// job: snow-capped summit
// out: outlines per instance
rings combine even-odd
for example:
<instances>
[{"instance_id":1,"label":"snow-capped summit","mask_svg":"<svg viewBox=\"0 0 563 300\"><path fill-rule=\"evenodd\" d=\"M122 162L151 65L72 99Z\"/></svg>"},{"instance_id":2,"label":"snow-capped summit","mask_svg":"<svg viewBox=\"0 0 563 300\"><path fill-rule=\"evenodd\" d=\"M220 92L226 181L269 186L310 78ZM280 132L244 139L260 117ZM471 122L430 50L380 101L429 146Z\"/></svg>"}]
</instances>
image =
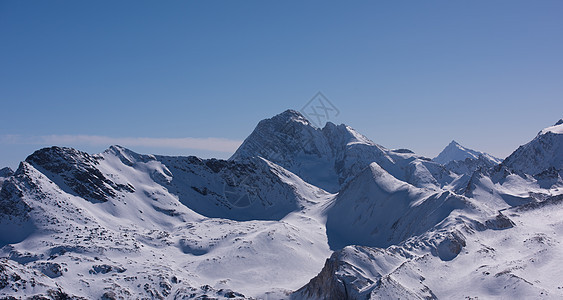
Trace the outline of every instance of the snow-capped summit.
<instances>
[{"instance_id":1,"label":"snow-capped summit","mask_svg":"<svg viewBox=\"0 0 563 300\"><path fill-rule=\"evenodd\" d=\"M434 158L433 161L445 165L452 161L462 161L468 158L473 159L478 159L481 155L485 159L495 164L499 164L502 160L486 153L478 151L473 150L465 147L461 145L454 140L452 140L437 157Z\"/></svg>"},{"instance_id":2,"label":"snow-capped summit","mask_svg":"<svg viewBox=\"0 0 563 300\"><path fill-rule=\"evenodd\" d=\"M549 132L557 134L563 134L563 119L561 119L553 125L544 129L539 133L540 135L545 134Z\"/></svg>"},{"instance_id":3,"label":"snow-capped summit","mask_svg":"<svg viewBox=\"0 0 563 300\"><path fill-rule=\"evenodd\" d=\"M320 138L322 134L320 129L313 127L310 123L303 115L296 111L292 110L286 110L286 111L271 118L260 121L254 130L231 157L230 160L242 160L246 158L259 156L275 162L279 161L284 158L283 156L289 153L295 153L308 154L320 157L325 157L330 155L330 148L326 143L326 141Z\"/></svg>"},{"instance_id":4,"label":"snow-capped summit","mask_svg":"<svg viewBox=\"0 0 563 300\"><path fill-rule=\"evenodd\" d=\"M274 120L281 123L286 123L290 121L300 122L306 125L311 125L311 123L300 112L292 109L289 109L271 118L271 120Z\"/></svg>"},{"instance_id":5,"label":"snow-capped summit","mask_svg":"<svg viewBox=\"0 0 563 300\"><path fill-rule=\"evenodd\" d=\"M563 172L563 120L559 120L556 124L541 130L533 140L526 144L521 146L503 161L502 165L514 171L530 175L538 175L551 169L557 172Z\"/></svg>"},{"instance_id":6,"label":"snow-capped summit","mask_svg":"<svg viewBox=\"0 0 563 300\"><path fill-rule=\"evenodd\" d=\"M262 157L283 167L299 176L307 182L333 193L337 193L341 186L350 180L371 163L375 162L397 179L406 181L418 187L430 185L439 186L452 179L448 171L441 166L409 151L397 150L390 150L373 142L349 126L343 124L337 125L329 122L321 129L314 127L299 113L295 111L289 110L272 118L261 121L252 133L229 160L234 161L240 161L257 156Z\"/></svg>"},{"instance_id":7,"label":"snow-capped summit","mask_svg":"<svg viewBox=\"0 0 563 300\"><path fill-rule=\"evenodd\" d=\"M336 192L338 188L338 177L334 170L334 160L331 146L321 130L315 127L302 115L298 111L288 110L269 119L260 121L254 130L231 157L229 161L243 161L253 157L262 157L283 167L298 175L306 181L329 191Z\"/></svg>"},{"instance_id":8,"label":"snow-capped summit","mask_svg":"<svg viewBox=\"0 0 563 300\"><path fill-rule=\"evenodd\" d=\"M101 157L93 155L70 148L57 146L38 150L26 158L26 162L30 164L59 185L66 192L80 196L89 201L96 202L100 201L105 202L110 198L115 196L121 191L133 192L134 188L129 184L118 184L103 175L97 166L100 164Z\"/></svg>"}]
</instances>

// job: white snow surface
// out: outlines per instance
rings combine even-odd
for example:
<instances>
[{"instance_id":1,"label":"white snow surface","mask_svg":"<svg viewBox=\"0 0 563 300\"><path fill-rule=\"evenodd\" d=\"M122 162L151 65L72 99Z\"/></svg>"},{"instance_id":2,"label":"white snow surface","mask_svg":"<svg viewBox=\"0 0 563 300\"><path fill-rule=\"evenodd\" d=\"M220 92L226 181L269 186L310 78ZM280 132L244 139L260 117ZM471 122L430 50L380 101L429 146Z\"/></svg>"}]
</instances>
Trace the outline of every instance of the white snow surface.
<instances>
[{"instance_id":1,"label":"white snow surface","mask_svg":"<svg viewBox=\"0 0 563 300\"><path fill-rule=\"evenodd\" d=\"M461 145L455 141L451 141L438 156L432 160L436 162L445 165L451 162L456 161L463 161L467 159L477 160L477 159L481 158L495 164L498 164L502 162L502 160L491 155L483 152L473 150L465 147Z\"/></svg>"},{"instance_id":2,"label":"white snow surface","mask_svg":"<svg viewBox=\"0 0 563 300\"><path fill-rule=\"evenodd\" d=\"M563 119L560 119L554 126L548 127L546 128L541 131L540 134L541 135L545 134L549 132L557 134L563 134Z\"/></svg>"},{"instance_id":3,"label":"white snow surface","mask_svg":"<svg viewBox=\"0 0 563 300\"><path fill-rule=\"evenodd\" d=\"M346 125L327 124L323 129L315 128L297 111L288 111L260 123L230 160L143 155L116 145L95 156L70 148L53 147L38 150L21 163L16 173L5 172L0 198L0 297L63 299L208 299L492 299L496 298L559 299L563 297L560 264L563 260L563 196L561 132L547 128L529 143L519 148L501 164L492 163L482 155L443 165L404 149L392 150L376 144Z\"/></svg>"}]
</instances>

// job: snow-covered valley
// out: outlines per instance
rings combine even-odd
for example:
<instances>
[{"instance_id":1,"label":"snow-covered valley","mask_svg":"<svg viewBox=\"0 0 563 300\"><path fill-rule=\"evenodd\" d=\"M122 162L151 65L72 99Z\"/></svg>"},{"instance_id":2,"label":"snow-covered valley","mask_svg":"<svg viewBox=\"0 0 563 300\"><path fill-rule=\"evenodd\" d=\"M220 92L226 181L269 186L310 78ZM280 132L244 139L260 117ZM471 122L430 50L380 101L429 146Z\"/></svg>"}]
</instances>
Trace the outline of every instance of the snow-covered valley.
<instances>
[{"instance_id":1,"label":"snow-covered valley","mask_svg":"<svg viewBox=\"0 0 563 300\"><path fill-rule=\"evenodd\" d=\"M386 149L347 126L328 123L323 129L314 127L298 112L290 110L261 122L229 160L143 155L116 145L94 156L71 148L54 147L37 150L13 172L7 168L0 171L0 297L63 299L312 299L483 299L500 298L559 299L563 297L563 246L563 121L539 132L538 136L503 161L452 142L434 161L405 149Z\"/></svg>"}]
</instances>

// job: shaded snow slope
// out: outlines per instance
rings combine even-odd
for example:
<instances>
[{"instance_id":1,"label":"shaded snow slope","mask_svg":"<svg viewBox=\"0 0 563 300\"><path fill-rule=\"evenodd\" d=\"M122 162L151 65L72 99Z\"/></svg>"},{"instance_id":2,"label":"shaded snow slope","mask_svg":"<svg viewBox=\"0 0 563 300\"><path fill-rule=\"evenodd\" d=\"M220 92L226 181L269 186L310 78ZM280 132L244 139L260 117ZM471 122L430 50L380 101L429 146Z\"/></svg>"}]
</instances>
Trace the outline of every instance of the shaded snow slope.
<instances>
[{"instance_id":1,"label":"shaded snow slope","mask_svg":"<svg viewBox=\"0 0 563 300\"><path fill-rule=\"evenodd\" d=\"M327 207L327 233L331 247L336 250L348 245L360 245L378 247L386 247L393 244L397 244L412 236L421 234L436 225L445 218L455 209L464 209L466 205L464 197L447 192L438 192L418 188L397 179L392 176L375 163L372 164L345 186L335 199L334 203ZM421 220L420 216L425 216Z\"/></svg>"},{"instance_id":2,"label":"shaded snow slope","mask_svg":"<svg viewBox=\"0 0 563 300\"><path fill-rule=\"evenodd\" d=\"M289 172L280 169L259 158L251 158L242 162L237 162L213 159L203 160L196 157L175 157L140 155L118 146L113 146L103 154L107 161L116 164L124 164L120 168L130 170L134 172L148 173L153 181L164 187L171 193L176 196L181 203L193 210L207 217L218 217L236 220L279 220L289 213L298 209L303 198L293 186L283 181L284 177L291 176ZM120 161L116 162L116 156Z\"/></svg>"}]
</instances>

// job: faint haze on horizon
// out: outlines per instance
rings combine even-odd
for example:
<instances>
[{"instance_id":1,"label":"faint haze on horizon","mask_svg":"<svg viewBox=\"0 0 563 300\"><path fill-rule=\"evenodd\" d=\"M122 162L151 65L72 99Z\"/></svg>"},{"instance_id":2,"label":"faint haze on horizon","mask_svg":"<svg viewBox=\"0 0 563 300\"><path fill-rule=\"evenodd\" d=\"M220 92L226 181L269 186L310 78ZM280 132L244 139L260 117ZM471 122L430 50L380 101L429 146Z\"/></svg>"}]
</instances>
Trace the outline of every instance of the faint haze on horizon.
<instances>
[{"instance_id":1,"label":"faint haze on horizon","mask_svg":"<svg viewBox=\"0 0 563 300\"><path fill-rule=\"evenodd\" d=\"M100 153L115 142L140 153L228 158L260 121L289 109L302 110L318 92L322 92L338 112L327 120L337 124L345 123L377 143L389 148L407 148L427 157L435 157L452 139L467 147L503 158L563 117L563 1L483 1L461 2L429 1L377 2L295 1L273 2L258 1L168 2L136 1L0 1L0 102L2 106L2 124L0 128L0 166L17 167L17 163L39 148L52 145L69 146L92 153Z\"/></svg>"}]
</instances>

